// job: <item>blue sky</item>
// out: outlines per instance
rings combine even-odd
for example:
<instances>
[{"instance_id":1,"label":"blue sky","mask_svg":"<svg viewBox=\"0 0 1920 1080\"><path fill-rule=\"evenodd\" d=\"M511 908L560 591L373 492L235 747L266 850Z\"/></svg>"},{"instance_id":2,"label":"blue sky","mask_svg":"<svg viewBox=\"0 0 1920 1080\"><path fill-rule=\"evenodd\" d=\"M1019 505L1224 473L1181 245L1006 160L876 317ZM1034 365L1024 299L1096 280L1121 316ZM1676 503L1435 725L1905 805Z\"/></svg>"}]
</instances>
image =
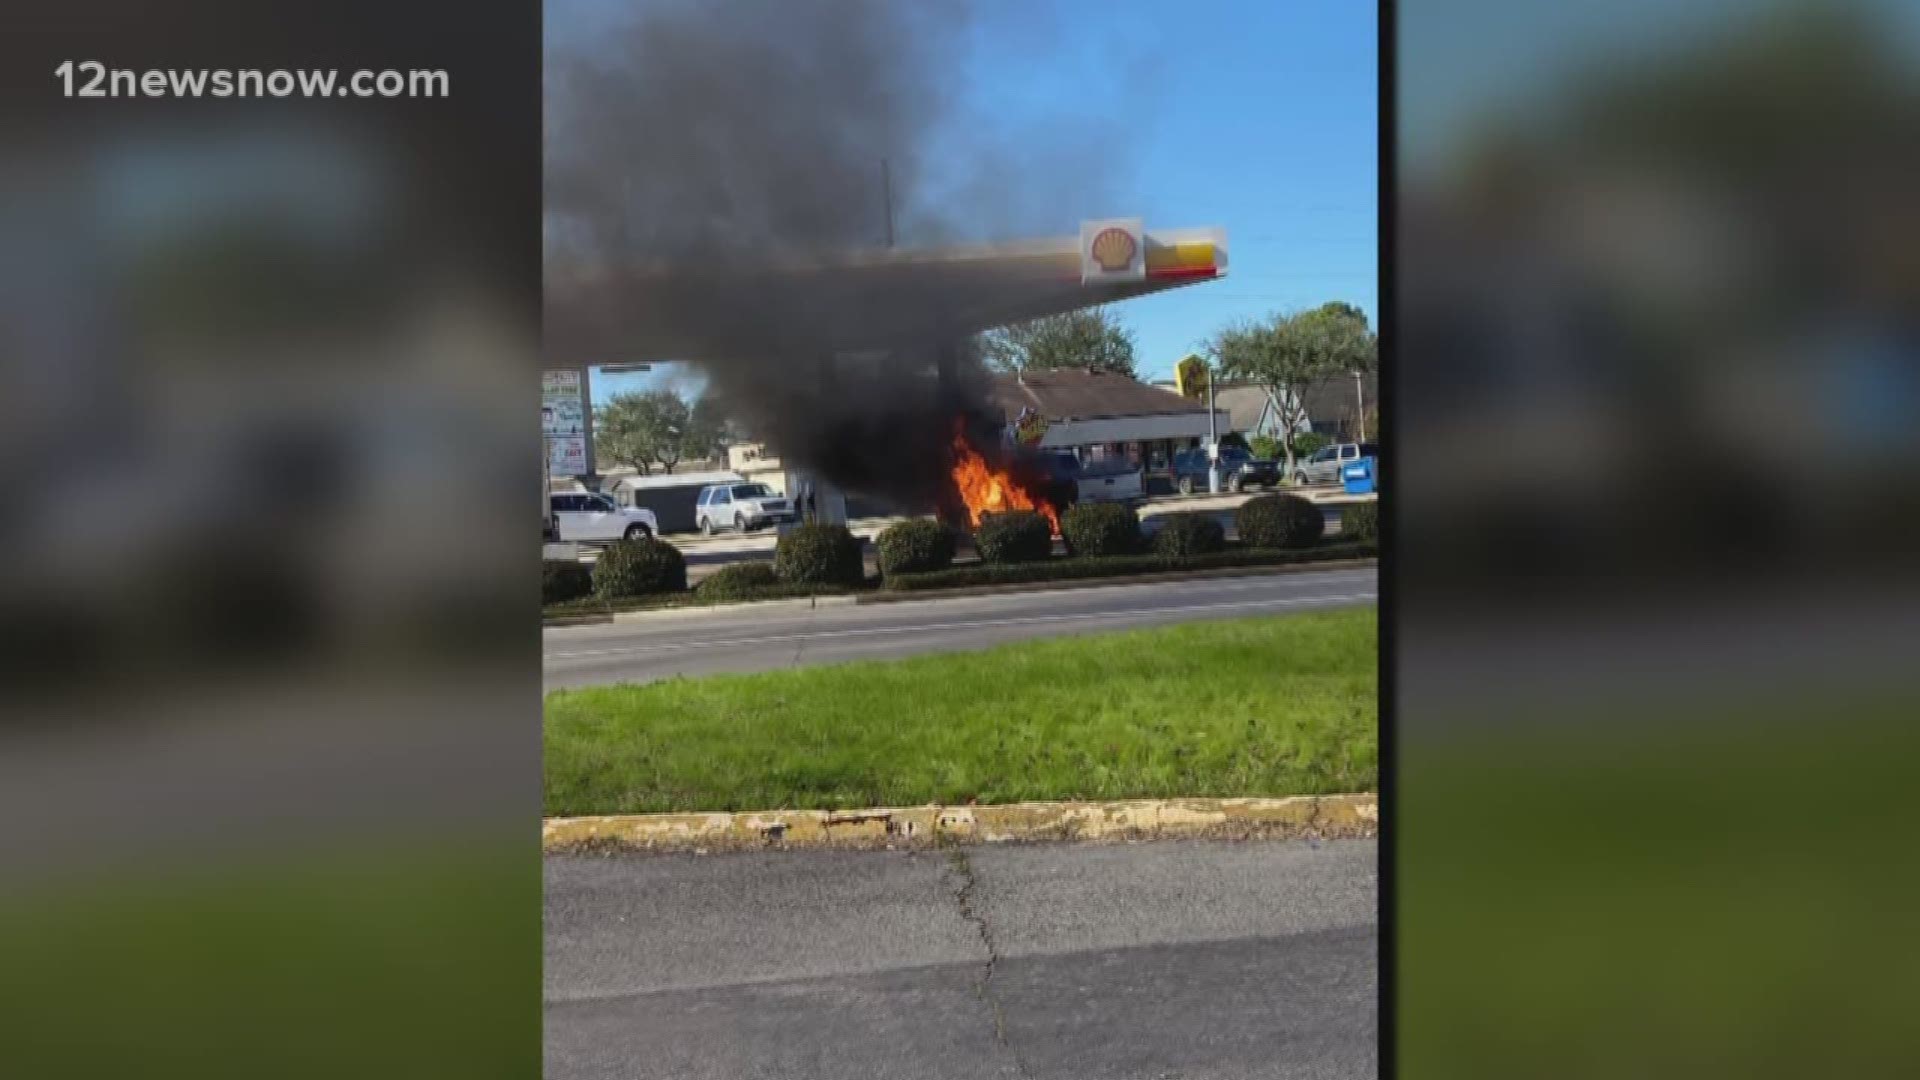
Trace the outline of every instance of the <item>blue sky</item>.
<instances>
[{"instance_id":1,"label":"blue sky","mask_svg":"<svg viewBox=\"0 0 1920 1080\"><path fill-rule=\"evenodd\" d=\"M1159 378L1212 332L1233 321L1345 299L1378 319L1378 23L1375 5L1355 0L1138 0L1134 2L984 0L968 52L968 76L957 90L962 110L1013 130L1052 130L1113 147L1111 172L1089 182L1084 200L1060 199L1059 216L1030 224L1038 235L1073 235L1081 217L1139 216L1152 228L1216 225L1226 229L1231 260L1229 277L1116 305L1115 313L1136 335L1141 374ZM594 399L658 382L653 375L596 378ZM583 0L589 9L618 6L611 0Z\"/></svg>"},{"instance_id":2,"label":"blue sky","mask_svg":"<svg viewBox=\"0 0 1920 1080\"><path fill-rule=\"evenodd\" d=\"M1231 265L1227 278L1117 304L1115 312L1135 332L1142 375L1170 377L1172 364L1216 330L1233 321L1345 299L1378 319L1378 21L1373 3L1315 0L1201 1L1083 7L1086 20L1118 8L1152 25L1155 72L1144 89L1131 204L1149 226L1218 225L1226 229Z\"/></svg>"}]
</instances>

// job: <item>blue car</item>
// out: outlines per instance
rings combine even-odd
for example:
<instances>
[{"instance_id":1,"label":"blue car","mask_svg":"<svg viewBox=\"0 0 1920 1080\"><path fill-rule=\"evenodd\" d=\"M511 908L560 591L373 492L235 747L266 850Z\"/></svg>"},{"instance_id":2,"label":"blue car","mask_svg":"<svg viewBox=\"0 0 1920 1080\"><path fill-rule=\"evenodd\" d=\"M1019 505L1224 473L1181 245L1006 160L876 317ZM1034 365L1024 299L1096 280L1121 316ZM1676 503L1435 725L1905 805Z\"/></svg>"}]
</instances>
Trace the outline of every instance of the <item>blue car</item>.
<instances>
[{"instance_id":1,"label":"blue car","mask_svg":"<svg viewBox=\"0 0 1920 1080\"><path fill-rule=\"evenodd\" d=\"M1222 446L1219 452L1221 490L1236 493L1250 487L1273 488L1281 482L1280 469L1275 461L1256 457L1248 451L1237 446ZM1206 448L1196 448L1175 453L1172 463L1172 473L1176 487L1183 495L1209 491L1209 463Z\"/></svg>"}]
</instances>

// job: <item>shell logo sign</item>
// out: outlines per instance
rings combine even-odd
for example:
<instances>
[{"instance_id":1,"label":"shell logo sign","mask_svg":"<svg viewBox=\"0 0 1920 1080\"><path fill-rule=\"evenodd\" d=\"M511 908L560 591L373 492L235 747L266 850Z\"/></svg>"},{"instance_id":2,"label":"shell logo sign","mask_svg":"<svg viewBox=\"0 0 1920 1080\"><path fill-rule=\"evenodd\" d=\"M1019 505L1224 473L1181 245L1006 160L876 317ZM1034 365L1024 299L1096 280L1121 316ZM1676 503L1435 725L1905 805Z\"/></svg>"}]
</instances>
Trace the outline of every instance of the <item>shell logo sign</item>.
<instances>
[{"instance_id":1,"label":"shell logo sign","mask_svg":"<svg viewBox=\"0 0 1920 1080\"><path fill-rule=\"evenodd\" d=\"M1122 228L1110 227L1097 234L1090 245L1090 256L1105 271L1111 273L1121 272L1130 266L1137 250L1137 245L1133 237Z\"/></svg>"},{"instance_id":2,"label":"shell logo sign","mask_svg":"<svg viewBox=\"0 0 1920 1080\"><path fill-rule=\"evenodd\" d=\"M1141 219L1115 219L1083 222L1081 229L1082 282L1117 281L1140 281L1146 276L1144 227Z\"/></svg>"}]
</instances>

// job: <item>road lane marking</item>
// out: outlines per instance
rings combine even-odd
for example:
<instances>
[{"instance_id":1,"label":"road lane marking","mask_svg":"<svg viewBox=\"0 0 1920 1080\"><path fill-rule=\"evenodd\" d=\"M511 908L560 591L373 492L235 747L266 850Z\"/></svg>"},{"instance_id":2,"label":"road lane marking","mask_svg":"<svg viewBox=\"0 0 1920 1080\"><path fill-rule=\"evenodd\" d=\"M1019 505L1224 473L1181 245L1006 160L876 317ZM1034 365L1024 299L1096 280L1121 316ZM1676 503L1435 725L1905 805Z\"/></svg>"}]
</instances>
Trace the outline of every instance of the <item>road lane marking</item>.
<instances>
[{"instance_id":1,"label":"road lane marking","mask_svg":"<svg viewBox=\"0 0 1920 1080\"><path fill-rule=\"evenodd\" d=\"M656 643L616 648L545 654L543 663L613 656L627 656L661 652L681 652L706 648L724 648L789 643L798 641L972 629L990 627L1098 620L1222 610L1377 600L1375 591L1288 598L1273 598L1205 604L1095 612L1067 613L897 626L857 628L741 638Z\"/></svg>"}]
</instances>

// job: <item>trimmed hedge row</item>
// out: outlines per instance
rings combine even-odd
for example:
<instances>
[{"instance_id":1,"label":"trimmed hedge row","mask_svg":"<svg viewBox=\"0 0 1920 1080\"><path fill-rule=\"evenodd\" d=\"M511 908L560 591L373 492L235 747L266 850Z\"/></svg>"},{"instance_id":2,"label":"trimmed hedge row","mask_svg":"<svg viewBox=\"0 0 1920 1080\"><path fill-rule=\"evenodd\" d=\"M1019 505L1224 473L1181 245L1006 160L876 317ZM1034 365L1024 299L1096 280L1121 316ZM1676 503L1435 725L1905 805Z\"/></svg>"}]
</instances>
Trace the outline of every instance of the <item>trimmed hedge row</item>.
<instances>
[{"instance_id":1,"label":"trimmed hedge row","mask_svg":"<svg viewBox=\"0 0 1920 1080\"><path fill-rule=\"evenodd\" d=\"M1250 547L1300 549L1318 543L1325 529L1325 515L1320 507L1298 496L1286 493L1274 493L1255 497L1242 505L1235 511L1235 521L1240 541Z\"/></svg>"},{"instance_id":2,"label":"trimmed hedge row","mask_svg":"<svg viewBox=\"0 0 1920 1080\"><path fill-rule=\"evenodd\" d=\"M578 599L590 595L592 591L592 579L590 567L576 560L543 559L542 604L547 605Z\"/></svg>"},{"instance_id":3,"label":"trimmed hedge row","mask_svg":"<svg viewBox=\"0 0 1920 1080\"><path fill-rule=\"evenodd\" d=\"M1118 503L1088 503L1072 506L1062 518L1061 530L1069 555L1084 557L1108 557L1138 554L1142 547L1139 518L1132 507Z\"/></svg>"},{"instance_id":4,"label":"trimmed hedge row","mask_svg":"<svg viewBox=\"0 0 1920 1080\"><path fill-rule=\"evenodd\" d=\"M607 546L594 563L591 573L593 594L603 600L684 591L687 587L685 559L676 547L650 538L637 540L623 540Z\"/></svg>"},{"instance_id":5,"label":"trimmed hedge row","mask_svg":"<svg viewBox=\"0 0 1920 1080\"><path fill-rule=\"evenodd\" d=\"M1224 526L1211 514L1197 512L1177 512L1162 516L1161 525L1153 540L1153 553L1168 557L1180 557L1210 554L1224 551L1226 546Z\"/></svg>"},{"instance_id":6,"label":"trimmed hedge row","mask_svg":"<svg viewBox=\"0 0 1920 1080\"><path fill-rule=\"evenodd\" d=\"M875 539L879 568L883 575L937 571L950 567L955 553L956 541L953 531L943 523L932 519L920 518L897 523L882 531Z\"/></svg>"},{"instance_id":7,"label":"trimmed hedge row","mask_svg":"<svg viewBox=\"0 0 1920 1080\"><path fill-rule=\"evenodd\" d=\"M756 561L726 565L703 580L695 587L694 592L699 598L714 600L744 598L762 590L780 585L772 562Z\"/></svg>"},{"instance_id":8,"label":"trimmed hedge row","mask_svg":"<svg viewBox=\"0 0 1920 1080\"><path fill-rule=\"evenodd\" d=\"M1048 560L1052 553L1052 526L1044 516L1034 511L1012 511L985 516L974 532L975 546L983 562L993 564L1014 564Z\"/></svg>"},{"instance_id":9,"label":"trimmed hedge row","mask_svg":"<svg viewBox=\"0 0 1920 1080\"><path fill-rule=\"evenodd\" d=\"M1238 548L1211 553L1182 556L1145 555L1054 559L1042 562L987 564L958 567L927 573L896 575L885 579L883 588L893 591L913 591L982 585L1009 584L1195 570L1280 565L1375 557L1379 547L1374 542L1335 542L1304 549Z\"/></svg>"},{"instance_id":10,"label":"trimmed hedge row","mask_svg":"<svg viewBox=\"0 0 1920 1080\"><path fill-rule=\"evenodd\" d=\"M778 539L772 567L781 582L799 585L857 585L865 578L864 559L861 543L843 524L808 523L799 526Z\"/></svg>"},{"instance_id":11,"label":"trimmed hedge row","mask_svg":"<svg viewBox=\"0 0 1920 1080\"><path fill-rule=\"evenodd\" d=\"M1341 524L1341 538L1361 540L1377 540L1379 533L1378 502L1350 504L1342 511Z\"/></svg>"}]
</instances>

